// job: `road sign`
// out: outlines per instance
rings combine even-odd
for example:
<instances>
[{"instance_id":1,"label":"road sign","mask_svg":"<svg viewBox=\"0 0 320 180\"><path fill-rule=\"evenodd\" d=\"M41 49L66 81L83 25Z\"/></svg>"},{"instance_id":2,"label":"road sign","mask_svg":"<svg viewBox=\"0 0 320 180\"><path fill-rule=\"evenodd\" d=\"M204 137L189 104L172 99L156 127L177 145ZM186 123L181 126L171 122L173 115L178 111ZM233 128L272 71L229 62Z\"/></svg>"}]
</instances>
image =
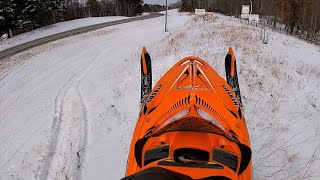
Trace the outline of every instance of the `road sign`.
<instances>
[{"instance_id":1,"label":"road sign","mask_svg":"<svg viewBox=\"0 0 320 180\"><path fill-rule=\"evenodd\" d=\"M195 14L198 15L205 15L206 14L206 10L204 9L195 9Z\"/></svg>"},{"instance_id":2,"label":"road sign","mask_svg":"<svg viewBox=\"0 0 320 180\"><path fill-rule=\"evenodd\" d=\"M249 19L249 14L241 14L241 19Z\"/></svg>"},{"instance_id":3,"label":"road sign","mask_svg":"<svg viewBox=\"0 0 320 180\"><path fill-rule=\"evenodd\" d=\"M250 14L249 17L249 22L252 22L259 23L259 14Z\"/></svg>"},{"instance_id":4,"label":"road sign","mask_svg":"<svg viewBox=\"0 0 320 180\"><path fill-rule=\"evenodd\" d=\"M250 12L250 5L242 5L242 14L249 14Z\"/></svg>"}]
</instances>

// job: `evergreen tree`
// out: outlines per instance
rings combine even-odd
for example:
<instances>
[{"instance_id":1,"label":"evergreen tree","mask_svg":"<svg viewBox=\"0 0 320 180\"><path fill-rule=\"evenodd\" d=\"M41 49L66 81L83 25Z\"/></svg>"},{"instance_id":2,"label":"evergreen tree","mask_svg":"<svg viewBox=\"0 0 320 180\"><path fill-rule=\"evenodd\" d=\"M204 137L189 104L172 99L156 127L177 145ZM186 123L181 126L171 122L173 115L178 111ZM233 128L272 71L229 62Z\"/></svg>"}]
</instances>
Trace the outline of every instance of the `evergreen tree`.
<instances>
[{"instance_id":1,"label":"evergreen tree","mask_svg":"<svg viewBox=\"0 0 320 180\"><path fill-rule=\"evenodd\" d=\"M14 7L10 0L1 0L0 3L0 25L1 31L0 29L1 34L4 33L8 33L10 38L10 35L9 30L12 29L13 25L14 17Z\"/></svg>"},{"instance_id":2,"label":"evergreen tree","mask_svg":"<svg viewBox=\"0 0 320 180\"><path fill-rule=\"evenodd\" d=\"M90 11L88 12L90 13L89 16L92 17L90 16L96 17L100 16L100 5L98 1L96 0L88 0L86 4Z\"/></svg>"}]
</instances>

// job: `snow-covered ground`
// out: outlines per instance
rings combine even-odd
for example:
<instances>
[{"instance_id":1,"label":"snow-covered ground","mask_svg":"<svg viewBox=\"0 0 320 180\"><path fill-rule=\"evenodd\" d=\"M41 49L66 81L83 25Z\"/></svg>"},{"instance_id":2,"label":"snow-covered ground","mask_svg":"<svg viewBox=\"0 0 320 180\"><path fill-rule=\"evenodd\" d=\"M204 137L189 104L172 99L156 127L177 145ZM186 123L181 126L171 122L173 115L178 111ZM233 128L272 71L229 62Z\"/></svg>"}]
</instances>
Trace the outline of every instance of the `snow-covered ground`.
<instances>
[{"instance_id":1,"label":"snow-covered ground","mask_svg":"<svg viewBox=\"0 0 320 180\"><path fill-rule=\"evenodd\" d=\"M195 55L204 59L215 68L220 75L224 76L224 59L229 46L233 47L238 61L240 86L244 102L246 119L252 143L253 157L253 179L320 179L319 149L320 145L320 112L319 93L320 79L320 48L286 35L270 32L269 44L263 44L260 38L260 29L242 24L236 19L216 14L211 17L198 17L171 12L169 16L169 33L163 32L164 17L119 25L63 39L40 46L6 59L0 62L0 179L119 179L124 176L129 145L139 111L140 81L140 49L145 45L153 58L154 84L175 62L188 55Z\"/></svg>"},{"instance_id":2,"label":"snow-covered ground","mask_svg":"<svg viewBox=\"0 0 320 180\"><path fill-rule=\"evenodd\" d=\"M11 38L1 41L0 42L0 51L27 42L44 37L62 32L79 28L92 25L108 22L113 21L124 19L128 18L129 17L119 16L108 16L106 17L94 17L78 19L62 22L51 25L34 30L26 33L20 34Z\"/></svg>"}]
</instances>

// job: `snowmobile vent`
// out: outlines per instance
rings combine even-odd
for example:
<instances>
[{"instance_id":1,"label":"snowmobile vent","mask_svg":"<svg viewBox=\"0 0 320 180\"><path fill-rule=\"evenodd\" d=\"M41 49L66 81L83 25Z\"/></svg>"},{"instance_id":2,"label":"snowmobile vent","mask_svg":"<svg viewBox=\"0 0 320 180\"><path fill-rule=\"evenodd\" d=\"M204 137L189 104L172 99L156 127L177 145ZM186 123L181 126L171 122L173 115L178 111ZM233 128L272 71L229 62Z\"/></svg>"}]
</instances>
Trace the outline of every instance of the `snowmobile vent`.
<instances>
[{"instance_id":1,"label":"snowmobile vent","mask_svg":"<svg viewBox=\"0 0 320 180\"><path fill-rule=\"evenodd\" d=\"M182 99L175 103L162 117L163 117L169 114L175 110L186 105L190 104L190 94L189 96Z\"/></svg>"},{"instance_id":2,"label":"snowmobile vent","mask_svg":"<svg viewBox=\"0 0 320 180\"><path fill-rule=\"evenodd\" d=\"M210 156L209 152L197 149L187 148L182 148L174 151L174 161L170 160L164 160L159 162L158 165L167 166L175 166L186 167L203 168L222 169L223 169L223 166L216 164L208 163L209 161L209 156Z\"/></svg>"},{"instance_id":3,"label":"snowmobile vent","mask_svg":"<svg viewBox=\"0 0 320 180\"><path fill-rule=\"evenodd\" d=\"M196 104L206 109L211 112L217 116L222 119L222 117L217 113L215 109L213 109L211 105L204 100L199 97L200 96L195 95L196 100Z\"/></svg>"},{"instance_id":4,"label":"snowmobile vent","mask_svg":"<svg viewBox=\"0 0 320 180\"><path fill-rule=\"evenodd\" d=\"M181 157L185 159L195 160L197 161L208 162L209 160L210 153L206 151L197 149L187 148L181 148L174 151L174 160L177 162L182 161L178 158L182 158Z\"/></svg>"},{"instance_id":5,"label":"snowmobile vent","mask_svg":"<svg viewBox=\"0 0 320 180\"><path fill-rule=\"evenodd\" d=\"M145 166L150 163L156 161L160 159L167 158L169 157L169 146L167 145L163 146L161 146L150 149L146 151L144 158L144 166Z\"/></svg>"},{"instance_id":6,"label":"snowmobile vent","mask_svg":"<svg viewBox=\"0 0 320 180\"><path fill-rule=\"evenodd\" d=\"M162 166L174 166L185 167L198 168L202 168L219 169L224 169L224 167L218 164L206 164L190 163L186 163L171 161L164 160L157 163L159 164L157 165Z\"/></svg>"},{"instance_id":7,"label":"snowmobile vent","mask_svg":"<svg viewBox=\"0 0 320 180\"><path fill-rule=\"evenodd\" d=\"M214 148L213 151L213 160L224 165L228 167L234 171L236 172L238 161L237 156L230 153L217 148Z\"/></svg>"}]
</instances>

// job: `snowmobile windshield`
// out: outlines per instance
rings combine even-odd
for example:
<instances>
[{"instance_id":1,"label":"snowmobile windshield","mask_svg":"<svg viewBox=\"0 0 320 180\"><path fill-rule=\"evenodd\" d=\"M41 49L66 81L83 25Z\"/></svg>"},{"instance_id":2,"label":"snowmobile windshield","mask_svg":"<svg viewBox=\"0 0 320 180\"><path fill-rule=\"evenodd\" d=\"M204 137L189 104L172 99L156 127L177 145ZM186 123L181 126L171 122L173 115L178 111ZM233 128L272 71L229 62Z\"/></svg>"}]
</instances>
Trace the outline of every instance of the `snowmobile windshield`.
<instances>
[{"instance_id":1,"label":"snowmobile windshield","mask_svg":"<svg viewBox=\"0 0 320 180\"><path fill-rule=\"evenodd\" d=\"M189 116L187 115L189 111L186 108L168 119L164 122L154 131L153 135L158 135L162 134L166 132L183 131L190 131L197 132L210 133L219 134L232 138L226 129L215 119L209 114L204 111L205 110L198 109L197 112L199 116Z\"/></svg>"},{"instance_id":2,"label":"snowmobile windshield","mask_svg":"<svg viewBox=\"0 0 320 180\"><path fill-rule=\"evenodd\" d=\"M154 133L158 134L162 134L166 132L181 131L191 131L198 132L211 133L215 133L227 135L229 133L227 133L223 130L217 126L211 123L210 125L207 120L199 117L194 117L190 116L192 117L183 117L175 121L168 124L157 131Z\"/></svg>"}]
</instances>

